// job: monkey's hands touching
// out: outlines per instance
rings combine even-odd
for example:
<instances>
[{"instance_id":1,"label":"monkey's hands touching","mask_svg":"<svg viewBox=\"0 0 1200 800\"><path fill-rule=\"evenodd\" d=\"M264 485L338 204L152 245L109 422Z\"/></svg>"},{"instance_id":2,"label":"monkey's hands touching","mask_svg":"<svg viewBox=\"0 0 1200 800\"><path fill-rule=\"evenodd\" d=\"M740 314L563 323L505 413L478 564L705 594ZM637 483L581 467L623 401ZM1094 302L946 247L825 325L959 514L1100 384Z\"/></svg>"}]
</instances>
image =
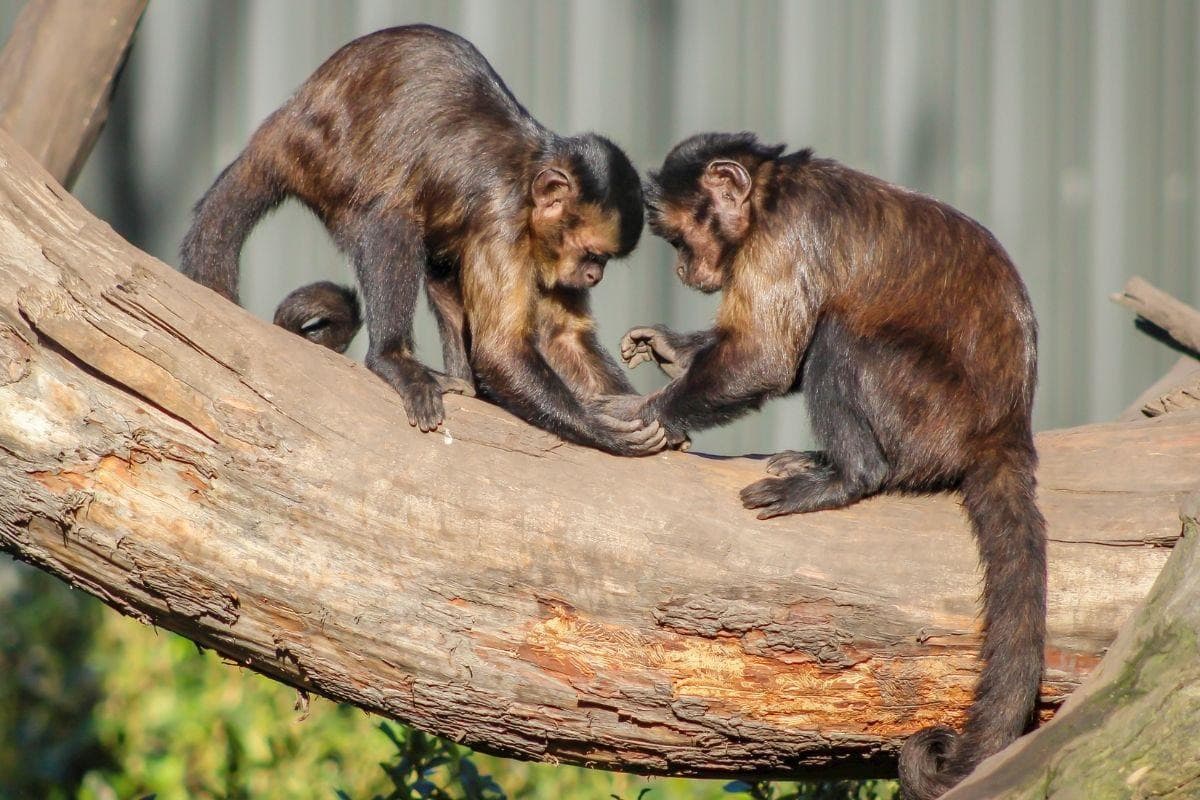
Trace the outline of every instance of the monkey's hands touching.
<instances>
[{"instance_id":1,"label":"monkey's hands touching","mask_svg":"<svg viewBox=\"0 0 1200 800\"><path fill-rule=\"evenodd\" d=\"M698 337L677 334L666 327L661 325L636 327L626 333L620 343L620 354L627 367L631 369L647 362L654 361L665 374L674 379L686 372L698 347L692 340Z\"/></svg>"},{"instance_id":2,"label":"monkey's hands touching","mask_svg":"<svg viewBox=\"0 0 1200 800\"><path fill-rule=\"evenodd\" d=\"M659 452L668 446L667 430L656 420L645 421L639 417L623 418L604 412L605 404L598 400L592 406L593 418L602 429L600 443L603 449L615 455L628 456L646 456Z\"/></svg>"},{"instance_id":3,"label":"monkey's hands touching","mask_svg":"<svg viewBox=\"0 0 1200 800\"><path fill-rule=\"evenodd\" d=\"M623 422L636 421L659 428L664 434L664 446L684 451L690 448L691 442L684 430L667 424L665 420L660 419L649 401L654 395L643 396L634 394L625 395L604 395L593 398L589 405L593 413L599 417Z\"/></svg>"}]
</instances>

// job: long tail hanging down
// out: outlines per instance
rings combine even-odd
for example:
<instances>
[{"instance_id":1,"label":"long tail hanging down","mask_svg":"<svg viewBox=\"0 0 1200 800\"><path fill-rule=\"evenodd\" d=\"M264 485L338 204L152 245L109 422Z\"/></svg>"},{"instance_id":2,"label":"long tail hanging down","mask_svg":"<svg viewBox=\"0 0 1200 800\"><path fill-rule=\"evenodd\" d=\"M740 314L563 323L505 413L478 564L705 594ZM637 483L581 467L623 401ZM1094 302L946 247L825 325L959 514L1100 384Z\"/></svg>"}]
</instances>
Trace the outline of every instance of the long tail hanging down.
<instances>
[{"instance_id":1,"label":"long tail hanging down","mask_svg":"<svg viewBox=\"0 0 1200 800\"><path fill-rule=\"evenodd\" d=\"M1040 684L1044 660L1046 601L1046 555L1045 522L1035 503L1034 456L1031 443L1026 453L1013 453L976 463L962 484L964 506L978 544L984 571L984 617L985 639L981 654L982 670L962 734L945 727L929 727L911 736L902 747L899 766L901 786L906 800L931 800L940 796L968 775L981 760L997 752L1021 735L1032 719Z\"/></svg>"}]
</instances>

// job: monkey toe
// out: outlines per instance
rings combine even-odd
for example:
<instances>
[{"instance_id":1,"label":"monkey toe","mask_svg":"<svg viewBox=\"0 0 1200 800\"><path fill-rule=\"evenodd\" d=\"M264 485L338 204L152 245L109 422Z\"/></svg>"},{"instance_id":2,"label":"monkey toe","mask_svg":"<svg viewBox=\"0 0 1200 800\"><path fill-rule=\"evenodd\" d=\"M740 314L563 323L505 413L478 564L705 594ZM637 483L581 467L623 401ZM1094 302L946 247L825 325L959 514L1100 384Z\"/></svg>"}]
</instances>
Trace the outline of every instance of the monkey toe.
<instances>
[{"instance_id":1,"label":"monkey toe","mask_svg":"<svg viewBox=\"0 0 1200 800\"><path fill-rule=\"evenodd\" d=\"M780 500L787 482L783 479L777 478L766 478L744 487L739 494L744 507L752 509L772 506Z\"/></svg>"},{"instance_id":2,"label":"monkey toe","mask_svg":"<svg viewBox=\"0 0 1200 800\"><path fill-rule=\"evenodd\" d=\"M780 477L788 477L801 474L826 465L824 453L820 451L785 451L769 457L765 469L768 474Z\"/></svg>"},{"instance_id":3,"label":"monkey toe","mask_svg":"<svg viewBox=\"0 0 1200 800\"><path fill-rule=\"evenodd\" d=\"M410 425L416 427L423 432L430 432L437 429L444 418L444 408L440 392L436 385L421 385L417 386L408 386L400 390Z\"/></svg>"},{"instance_id":4,"label":"monkey toe","mask_svg":"<svg viewBox=\"0 0 1200 800\"><path fill-rule=\"evenodd\" d=\"M746 509L759 509L758 519L766 519L807 510L804 502L806 495L805 487L793 478L766 478L749 485L741 490L740 497Z\"/></svg>"}]
</instances>

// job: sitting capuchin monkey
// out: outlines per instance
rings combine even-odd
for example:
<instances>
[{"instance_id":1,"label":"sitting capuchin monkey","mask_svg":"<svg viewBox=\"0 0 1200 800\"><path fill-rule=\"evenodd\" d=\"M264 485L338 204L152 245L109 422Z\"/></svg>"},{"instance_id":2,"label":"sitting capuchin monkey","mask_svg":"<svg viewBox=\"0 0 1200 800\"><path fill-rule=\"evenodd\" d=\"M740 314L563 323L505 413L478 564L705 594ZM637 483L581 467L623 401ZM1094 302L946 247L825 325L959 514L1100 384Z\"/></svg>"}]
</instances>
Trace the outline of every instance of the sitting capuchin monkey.
<instances>
[{"instance_id":1,"label":"sitting capuchin monkey","mask_svg":"<svg viewBox=\"0 0 1200 800\"><path fill-rule=\"evenodd\" d=\"M789 154L745 133L697 135L677 145L646 185L650 228L677 249L677 273L684 283L705 292L724 292L713 329L684 335L659 327L633 328L622 341L622 356L630 366L653 359L674 379L647 398L614 397L606 406L612 415L662 423L672 443L683 442L686 432L724 424L771 399L803 390L820 452L783 452L767 461L768 477L743 489L740 499L761 518L839 508L881 491L960 490L984 566L982 674L962 733L941 726L920 731L906 741L900 756L901 785L908 800L935 798L957 783L983 759L1015 740L1031 724L1043 666L1046 606L1045 522L1035 503L1035 453L1030 422L1036 372L1036 324L1025 286L1003 248L982 225L947 205L802 150Z\"/></svg>"},{"instance_id":2,"label":"sitting capuchin monkey","mask_svg":"<svg viewBox=\"0 0 1200 800\"><path fill-rule=\"evenodd\" d=\"M436 27L417 25L383 30L354 40L336 52L255 133L196 206L195 219L182 244L182 269L188 276L236 302L240 250L258 220L287 197L296 198L314 212L354 265L370 339L365 364L400 394L411 424L429 432L444 420L442 392L474 390L522 418L565 439L621 455L646 455L665 447L665 434L658 422L616 419L595 410L597 396L635 393L617 364L598 344L588 294L601 281L608 259L624 257L636 246L644 222L639 174L616 144L594 133L564 138L543 127L519 103L482 55L465 39ZM290 294L276 313L276 323L336 350L344 350L358 327L359 311L353 291L322 282ZM435 372L415 359L412 322L422 281L440 329L446 374Z\"/></svg>"}]
</instances>

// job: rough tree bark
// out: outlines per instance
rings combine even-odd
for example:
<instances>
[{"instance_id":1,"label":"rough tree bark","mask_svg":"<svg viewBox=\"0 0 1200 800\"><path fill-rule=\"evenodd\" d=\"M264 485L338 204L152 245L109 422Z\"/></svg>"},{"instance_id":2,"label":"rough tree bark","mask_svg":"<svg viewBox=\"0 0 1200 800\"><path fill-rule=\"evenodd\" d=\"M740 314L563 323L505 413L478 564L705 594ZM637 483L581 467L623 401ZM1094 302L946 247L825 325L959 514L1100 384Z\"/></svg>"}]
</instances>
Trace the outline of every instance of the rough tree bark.
<instances>
[{"instance_id":1,"label":"rough tree bark","mask_svg":"<svg viewBox=\"0 0 1200 800\"><path fill-rule=\"evenodd\" d=\"M698 775L887 773L902 737L927 723L960 721L975 677L977 577L973 545L954 497L879 497L845 510L761 523L739 507L734 491L761 473L756 461L676 454L627 461L562 443L479 401L450 397L447 431L423 436L406 426L398 399L363 367L267 325L133 248L85 211L7 137L0 134L0 546L145 621L169 628L278 680L388 715L489 752L650 773ZM1181 529L1175 509L1200 476L1200 413L1181 412L1142 422L1091 426L1041 435L1041 499L1052 537L1048 706L1087 675L1159 571Z\"/></svg>"},{"instance_id":2,"label":"rough tree bark","mask_svg":"<svg viewBox=\"0 0 1200 800\"><path fill-rule=\"evenodd\" d=\"M106 120L111 92L127 54L133 33L148 0L29 0L24 6L0 55L0 126L36 158L60 183L70 188L82 168Z\"/></svg>"}]
</instances>

